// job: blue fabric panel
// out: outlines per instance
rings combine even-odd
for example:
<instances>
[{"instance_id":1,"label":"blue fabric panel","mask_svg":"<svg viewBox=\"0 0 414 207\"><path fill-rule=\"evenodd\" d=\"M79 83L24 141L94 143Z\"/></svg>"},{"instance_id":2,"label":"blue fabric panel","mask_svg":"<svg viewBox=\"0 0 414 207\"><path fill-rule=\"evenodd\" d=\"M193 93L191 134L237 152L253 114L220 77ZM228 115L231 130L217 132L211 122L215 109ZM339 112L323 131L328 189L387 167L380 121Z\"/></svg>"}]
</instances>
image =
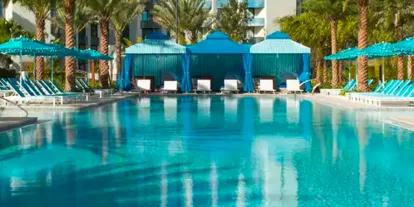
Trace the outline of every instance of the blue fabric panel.
<instances>
[{"instance_id":1,"label":"blue fabric panel","mask_svg":"<svg viewBox=\"0 0 414 207\"><path fill-rule=\"evenodd\" d=\"M224 85L224 78L234 78L244 82L244 71L243 60L242 55L236 54L207 55L203 55L191 55L191 67L190 69L191 73L191 77L194 79L200 77L207 77L212 79L211 86L213 91L219 91Z\"/></svg>"},{"instance_id":2,"label":"blue fabric panel","mask_svg":"<svg viewBox=\"0 0 414 207\"><path fill-rule=\"evenodd\" d=\"M253 92L254 88L253 89L253 84L252 71L251 73L252 67L252 62L253 56L250 54L244 54L243 57L243 63L245 75L244 84L244 88L243 88L245 92Z\"/></svg>"},{"instance_id":3,"label":"blue fabric panel","mask_svg":"<svg viewBox=\"0 0 414 207\"><path fill-rule=\"evenodd\" d=\"M182 63L183 75L182 79L181 88L182 92L187 92L185 93L191 92L192 88L191 86L190 71L191 58L190 55L186 54L184 55L182 55Z\"/></svg>"},{"instance_id":4,"label":"blue fabric panel","mask_svg":"<svg viewBox=\"0 0 414 207\"><path fill-rule=\"evenodd\" d=\"M134 59L133 69L133 73L131 77L135 77L140 76L154 79L154 83L153 87L158 88L162 86L164 80L168 77L176 80L179 82L181 82L183 70L182 67L182 59L180 54L175 55L133 55Z\"/></svg>"},{"instance_id":5,"label":"blue fabric panel","mask_svg":"<svg viewBox=\"0 0 414 207\"><path fill-rule=\"evenodd\" d=\"M299 80L302 82L306 81L311 79L310 62L310 55L308 54L303 54L302 56L302 60L303 68L302 72L299 77ZM312 83L308 82L304 84L305 91L307 92L311 92L312 88L311 84Z\"/></svg>"},{"instance_id":6,"label":"blue fabric panel","mask_svg":"<svg viewBox=\"0 0 414 207\"><path fill-rule=\"evenodd\" d=\"M296 77L300 75L303 69L302 64L302 54L253 54L252 69L252 73L253 77L257 77L268 76L274 77L277 87L284 82L280 79L286 74L296 74Z\"/></svg>"},{"instance_id":7,"label":"blue fabric panel","mask_svg":"<svg viewBox=\"0 0 414 207\"><path fill-rule=\"evenodd\" d=\"M125 91L129 91L131 88L131 72L133 61L133 57L130 55L126 55L123 62L123 69L122 69L117 81L117 85L119 90Z\"/></svg>"},{"instance_id":8,"label":"blue fabric panel","mask_svg":"<svg viewBox=\"0 0 414 207\"><path fill-rule=\"evenodd\" d=\"M206 39L188 47L190 53L193 54L240 54L249 53L249 48L248 46L239 44L231 40L228 36L221 32L214 32L210 34L209 34Z\"/></svg>"}]
</instances>

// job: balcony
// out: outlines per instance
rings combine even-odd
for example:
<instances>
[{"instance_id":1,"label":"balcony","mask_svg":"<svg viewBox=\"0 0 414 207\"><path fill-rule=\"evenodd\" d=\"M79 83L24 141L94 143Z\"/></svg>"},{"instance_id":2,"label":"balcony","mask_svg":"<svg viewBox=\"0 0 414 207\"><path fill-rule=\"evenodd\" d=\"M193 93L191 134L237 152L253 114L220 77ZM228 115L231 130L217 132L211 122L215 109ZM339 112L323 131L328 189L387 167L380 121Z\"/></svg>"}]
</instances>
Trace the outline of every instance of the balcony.
<instances>
[{"instance_id":1,"label":"balcony","mask_svg":"<svg viewBox=\"0 0 414 207\"><path fill-rule=\"evenodd\" d=\"M216 0L216 7L218 8L222 8L228 4L229 2L229 0Z\"/></svg>"},{"instance_id":2,"label":"balcony","mask_svg":"<svg viewBox=\"0 0 414 207\"><path fill-rule=\"evenodd\" d=\"M141 28L146 29L156 29L160 28L160 26L152 20L142 20L141 23Z\"/></svg>"},{"instance_id":3,"label":"balcony","mask_svg":"<svg viewBox=\"0 0 414 207\"><path fill-rule=\"evenodd\" d=\"M264 0L248 0L247 3L248 8L255 9L264 8L265 5ZM222 8L229 3L229 0L217 0L216 2L217 8Z\"/></svg>"},{"instance_id":4,"label":"balcony","mask_svg":"<svg viewBox=\"0 0 414 207\"><path fill-rule=\"evenodd\" d=\"M263 18L254 18L250 20L248 24L248 26L253 27L261 27L265 25L265 19Z\"/></svg>"},{"instance_id":5,"label":"balcony","mask_svg":"<svg viewBox=\"0 0 414 207\"><path fill-rule=\"evenodd\" d=\"M212 5L212 0L205 0L204 3L204 8L207 9L211 9Z\"/></svg>"},{"instance_id":6,"label":"balcony","mask_svg":"<svg viewBox=\"0 0 414 207\"><path fill-rule=\"evenodd\" d=\"M248 0L247 5L248 3L248 8L258 9L259 8L264 8L265 5L264 0Z\"/></svg>"}]
</instances>

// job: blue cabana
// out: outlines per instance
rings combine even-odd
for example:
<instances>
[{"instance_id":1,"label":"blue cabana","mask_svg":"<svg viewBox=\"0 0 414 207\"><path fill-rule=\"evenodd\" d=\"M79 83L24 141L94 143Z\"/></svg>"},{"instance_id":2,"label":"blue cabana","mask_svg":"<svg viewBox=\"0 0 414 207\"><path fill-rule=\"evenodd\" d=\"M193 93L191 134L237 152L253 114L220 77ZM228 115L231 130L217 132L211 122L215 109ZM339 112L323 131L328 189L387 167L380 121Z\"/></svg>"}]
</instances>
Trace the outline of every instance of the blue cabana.
<instances>
[{"instance_id":1,"label":"blue cabana","mask_svg":"<svg viewBox=\"0 0 414 207\"><path fill-rule=\"evenodd\" d=\"M190 66L191 76L196 77L207 76L212 77L212 90L219 90L222 85L223 87L223 80L229 76L243 80L244 84L244 92L253 92L253 86L251 72L251 57L249 53L249 46L239 44L233 41L225 34L221 32L213 32L207 36L204 40L194 45L188 47L191 62ZM190 79L190 73L188 73L186 78Z\"/></svg>"},{"instance_id":2,"label":"blue cabana","mask_svg":"<svg viewBox=\"0 0 414 207\"><path fill-rule=\"evenodd\" d=\"M267 76L275 78L277 83L283 82L282 77L289 74L297 76L301 82L307 81L311 78L310 59L310 55L311 51L310 48L305 46L290 39L290 37L284 33L280 32L275 32L267 36L266 40L258 43L251 46L250 52L253 56L252 65L253 76ZM309 81L305 85L305 91L311 91L311 85Z\"/></svg>"},{"instance_id":3,"label":"blue cabana","mask_svg":"<svg viewBox=\"0 0 414 207\"><path fill-rule=\"evenodd\" d=\"M173 76L179 81L185 82L183 77L186 76L187 65L186 48L168 39L168 37L161 33L151 33L149 37L142 42L126 48L122 71L120 73L117 84L119 89L124 90L130 90L132 86L130 81L135 77L149 77L153 78L155 87L160 87L164 78L167 76ZM180 85L183 91L187 91L185 83Z\"/></svg>"}]
</instances>

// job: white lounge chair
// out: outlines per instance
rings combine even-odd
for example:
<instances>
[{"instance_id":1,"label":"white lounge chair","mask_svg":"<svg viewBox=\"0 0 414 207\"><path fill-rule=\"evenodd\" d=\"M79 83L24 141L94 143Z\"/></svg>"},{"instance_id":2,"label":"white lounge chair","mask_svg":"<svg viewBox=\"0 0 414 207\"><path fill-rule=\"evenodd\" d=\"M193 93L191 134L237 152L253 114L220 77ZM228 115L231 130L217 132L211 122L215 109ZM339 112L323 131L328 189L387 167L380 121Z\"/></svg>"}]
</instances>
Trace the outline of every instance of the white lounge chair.
<instances>
[{"instance_id":1,"label":"white lounge chair","mask_svg":"<svg viewBox=\"0 0 414 207\"><path fill-rule=\"evenodd\" d=\"M231 92L237 93L239 92L238 85L238 80L236 79L225 79L224 82L224 86L221 90L222 93L233 93Z\"/></svg>"},{"instance_id":2,"label":"white lounge chair","mask_svg":"<svg viewBox=\"0 0 414 207\"><path fill-rule=\"evenodd\" d=\"M287 93L292 92L292 93L296 93L298 92L300 93L304 91L300 88L301 85L298 79L289 79L287 80L286 81L286 87Z\"/></svg>"},{"instance_id":3,"label":"white lounge chair","mask_svg":"<svg viewBox=\"0 0 414 207\"><path fill-rule=\"evenodd\" d=\"M136 80L137 82L137 86L138 90L143 92L147 92L151 91L151 80L149 79L138 79Z\"/></svg>"},{"instance_id":4,"label":"white lounge chair","mask_svg":"<svg viewBox=\"0 0 414 207\"><path fill-rule=\"evenodd\" d=\"M164 85L161 89L161 92L166 93L173 92L171 93L176 93L178 89L178 82L176 81L164 81Z\"/></svg>"},{"instance_id":5,"label":"white lounge chair","mask_svg":"<svg viewBox=\"0 0 414 207\"><path fill-rule=\"evenodd\" d=\"M209 79L197 79L197 87L195 91L197 92L201 92L205 93L207 92L211 92L211 80Z\"/></svg>"},{"instance_id":6,"label":"white lounge chair","mask_svg":"<svg viewBox=\"0 0 414 207\"><path fill-rule=\"evenodd\" d=\"M259 81L258 90L259 94L261 92L269 92L274 93L276 92L274 88L274 86L273 79L260 79Z\"/></svg>"}]
</instances>

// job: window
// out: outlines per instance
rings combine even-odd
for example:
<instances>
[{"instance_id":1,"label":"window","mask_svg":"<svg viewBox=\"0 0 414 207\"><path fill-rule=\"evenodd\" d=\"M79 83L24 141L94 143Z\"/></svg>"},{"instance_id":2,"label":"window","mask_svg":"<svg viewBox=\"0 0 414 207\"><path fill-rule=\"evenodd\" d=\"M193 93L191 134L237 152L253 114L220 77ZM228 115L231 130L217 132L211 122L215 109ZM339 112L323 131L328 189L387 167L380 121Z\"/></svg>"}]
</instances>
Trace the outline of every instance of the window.
<instances>
[{"instance_id":1,"label":"window","mask_svg":"<svg viewBox=\"0 0 414 207\"><path fill-rule=\"evenodd\" d=\"M97 49L98 45L98 25L95 23L94 23L90 25L91 33L91 48L93 49Z\"/></svg>"},{"instance_id":2,"label":"window","mask_svg":"<svg viewBox=\"0 0 414 207\"><path fill-rule=\"evenodd\" d=\"M3 5L4 7L3 3L4 4L3 0L0 0L0 18L3 18L4 16L3 12L4 14L4 9Z\"/></svg>"}]
</instances>

